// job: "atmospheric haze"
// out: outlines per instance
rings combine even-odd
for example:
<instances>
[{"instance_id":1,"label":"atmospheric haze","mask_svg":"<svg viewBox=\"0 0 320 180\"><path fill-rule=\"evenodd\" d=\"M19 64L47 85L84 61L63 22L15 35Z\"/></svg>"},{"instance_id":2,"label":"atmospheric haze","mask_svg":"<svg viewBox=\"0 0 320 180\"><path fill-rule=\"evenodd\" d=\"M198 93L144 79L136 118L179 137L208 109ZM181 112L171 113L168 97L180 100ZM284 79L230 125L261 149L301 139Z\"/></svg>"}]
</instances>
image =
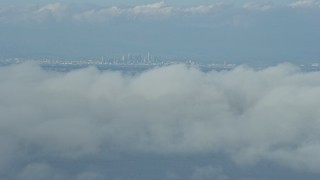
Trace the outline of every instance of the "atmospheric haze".
<instances>
[{"instance_id":1,"label":"atmospheric haze","mask_svg":"<svg viewBox=\"0 0 320 180\"><path fill-rule=\"evenodd\" d=\"M239 4L240 0L233 0L234 4L229 1L205 3L205 1L193 1L192 5L184 1L177 5L174 1L143 3L147 0L133 1L127 5L117 5L122 3L107 6L84 3L71 3L65 0L59 2L47 3L43 0L40 4L25 3L33 0L24 0L24 4L3 5L0 1L0 57L19 57L42 58L60 57L69 59L80 58L101 58L101 56L110 57L131 53L144 54L148 51L152 54L177 59L184 59L220 63L224 61L235 63L268 62L277 63L286 61L304 63L319 62L320 42L320 23L319 19L320 13L320 0L304 0L294 1L285 4L277 2L250 1ZM282 3L289 0L281 0Z\"/></svg>"},{"instance_id":2,"label":"atmospheric haze","mask_svg":"<svg viewBox=\"0 0 320 180\"><path fill-rule=\"evenodd\" d=\"M320 94L320 72L303 72L296 66L289 64L283 64L260 70L242 66L229 71L219 71L203 72L194 67L183 65L176 65L156 68L133 75L110 71L100 71L92 67L76 70L66 73L47 71L32 63L24 63L0 68L0 130L0 170L1 179L218 179L272 179L281 177L319 179L320 157L320 112L319 108ZM167 169L160 166L169 161Z\"/></svg>"}]
</instances>

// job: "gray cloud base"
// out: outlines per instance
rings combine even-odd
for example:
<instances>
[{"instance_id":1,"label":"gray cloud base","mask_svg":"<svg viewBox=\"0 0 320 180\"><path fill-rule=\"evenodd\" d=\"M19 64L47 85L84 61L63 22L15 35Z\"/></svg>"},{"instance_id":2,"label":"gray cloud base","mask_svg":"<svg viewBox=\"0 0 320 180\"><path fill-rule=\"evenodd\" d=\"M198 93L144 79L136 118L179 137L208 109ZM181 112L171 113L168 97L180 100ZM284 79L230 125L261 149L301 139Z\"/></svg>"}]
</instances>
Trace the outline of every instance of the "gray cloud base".
<instances>
[{"instance_id":1,"label":"gray cloud base","mask_svg":"<svg viewBox=\"0 0 320 180\"><path fill-rule=\"evenodd\" d=\"M111 71L101 72L93 68L82 69L66 73L47 72L34 64L26 63L0 68L0 126L1 130L0 141L0 168L2 176L13 178L13 174L19 174L15 178L26 179L37 171L38 177L55 177L61 180L62 174L57 173L50 163L52 159L59 159L64 162L79 161L92 158L106 159L127 154L150 154L166 156L209 154L223 154L238 166L251 166L264 161L303 172L317 172L320 165L319 153L320 147L320 113L319 109L320 89L320 72L302 72L295 66L284 64L261 70L256 70L243 66L230 71L212 72L204 73L195 68L179 65L157 68L133 76ZM84 180L88 177L99 178L103 176L94 172L83 172L77 177ZM212 169L216 170L212 174L222 173L215 167L205 167L205 170L195 170L196 176ZM13 167L17 172L7 171ZM221 174L222 179L228 179L225 175Z\"/></svg>"}]
</instances>

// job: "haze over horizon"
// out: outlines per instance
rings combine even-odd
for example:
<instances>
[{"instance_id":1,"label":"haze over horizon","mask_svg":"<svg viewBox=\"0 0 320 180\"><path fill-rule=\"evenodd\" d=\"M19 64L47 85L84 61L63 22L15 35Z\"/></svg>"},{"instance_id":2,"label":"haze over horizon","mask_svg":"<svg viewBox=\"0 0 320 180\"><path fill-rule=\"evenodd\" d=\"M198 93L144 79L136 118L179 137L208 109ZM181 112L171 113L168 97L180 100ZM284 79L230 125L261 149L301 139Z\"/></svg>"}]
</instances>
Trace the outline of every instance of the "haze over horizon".
<instances>
[{"instance_id":1,"label":"haze over horizon","mask_svg":"<svg viewBox=\"0 0 320 180\"><path fill-rule=\"evenodd\" d=\"M44 1L38 5L33 1L24 4L12 3L8 6L4 1L0 11L0 21L1 57L60 57L75 58L82 57L95 58L103 56L111 56L130 53L144 53L149 52L158 55L181 58L190 58L202 61L225 61L242 63L259 61L282 62L319 62L320 40L320 23L318 18L320 14L320 2L315 0L302 0L298 1L265 2L261 1L198 1L188 1L184 3L180 1L132 1L126 5L112 1L106 5L98 1L76 3L71 1Z\"/></svg>"}]
</instances>

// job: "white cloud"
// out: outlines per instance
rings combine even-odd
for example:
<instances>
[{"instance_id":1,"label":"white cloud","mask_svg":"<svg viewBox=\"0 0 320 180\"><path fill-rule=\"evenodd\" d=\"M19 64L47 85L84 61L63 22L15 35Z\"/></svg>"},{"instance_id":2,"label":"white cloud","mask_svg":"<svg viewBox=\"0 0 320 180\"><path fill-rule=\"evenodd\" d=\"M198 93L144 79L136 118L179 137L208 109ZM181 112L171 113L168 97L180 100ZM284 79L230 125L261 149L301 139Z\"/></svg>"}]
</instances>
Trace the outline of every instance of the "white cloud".
<instances>
[{"instance_id":1,"label":"white cloud","mask_svg":"<svg viewBox=\"0 0 320 180\"><path fill-rule=\"evenodd\" d=\"M133 13L134 14L152 15L165 15L167 16L172 14L174 8L166 5L163 1L161 2L150 4L136 6L128 10L128 11Z\"/></svg>"},{"instance_id":2,"label":"white cloud","mask_svg":"<svg viewBox=\"0 0 320 180\"><path fill-rule=\"evenodd\" d=\"M312 171L317 172L317 169L320 165L320 159L318 155L318 153L320 149L320 145L318 141L314 141L316 142L307 142L297 145L296 150L289 150L285 151L282 149L277 150L273 152L270 156L270 158L280 164L284 164L293 168L298 169L309 169Z\"/></svg>"},{"instance_id":3,"label":"white cloud","mask_svg":"<svg viewBox=\"0 0 320 180\"><path fill-rule=\"evenodd\" d=\"M261 3L253 2L250 2L246 3L241 7L248 10L264 11L268 11L272 9L273 7L274 9L274 5L271 3Z\"/></svg>"},{"instance_id":4,"label":"white cloud","mask_svg":"<svg viewBox=\"0 0 320 180\"><path fill-rule=\"evenodd\" d=\"M113 17L121 15L121 14L125 11L115 6L114 7L98 9L93 9L83 12L73 15L73 19L76 21L85 22L104 22L107 20L112 18Z\"/></svg>"},{"instance_id":5,"label":"white cloud","mask_svg":"<svg viewBox=\"0 0 320 180\"><path fill-rule=\"evenodd\" d=\"M318 107L320 96L320 72L303 73L288 64L257 71L243 66L227 72L213 72L203 73L196 69L180 65L154 69L134 76L124 75L117 72L100 72L92 68L79 70L63 74L47 72L33 65L24 64L0 68L0 129L4 138L10 140L9 147L1 149L0 153L14 159L6 149L10 149L24 157L28 156L29 148L34 148L41 154L51 157L66 159L79 159L89 156L97 157L104 156L112 156L112 151L164 154L191 154L220 152L227 155L240 164L254 164L262 160L267 160L303 171L316 171L320 166L319 155L319 122L320 113ZM26 172L40 168L27 168ZM28 145L21 148L19 144ZM23 177L29 174L23 172Z\"/></svg>"},{"instance_id":6,"label":"white cloud","mask_svg":"<svg viewBox=\"0 0 320 180\"><path fill-rule=\"evenodd\" d=\"M44 6L39 8L36 12L37 13L50 12L55 13L60 11L64 9L65 9L65 5L64 7L61 3L55 3L51 4L48 4Z\"/></svg>"},{"instance_id":7,"label":"white cloud","mask_svg":"<svg viewBox=\"0 0 320 180\"><path fill-rule=\"evenodd\" d=\"M193 13L208 13L212 11L217 10L224 9L226 5L223 3L215 3L217 4L207 5L203 5L187 8L181 10L182 12Z\"/></svg>"},{"instance_id":8,"label":"white cloud","mask_svg":"<svg viewBox=\"0 0 320 180\"><path fill-rule=\"evenodd\" d=\"M159 3L148 4L135 6L135 7L124 8L120 8L115 6L114 7L110 7L97 9L91 9L84 12L80 12L74 15L73 19L77 21L94 22L104 22L111 19L111 18L115 18L120 16L124 16L130 19L138 17L143 18L150 18L150 16L154 18L173 15L172 14L175 12L175 8L168 6L163 2L157 2Z\"/></svg>"},{"instance_id":9,"label":"white cloud","mask_svg":"<svg viewBox=\"0 0 320 180\"><path fill-rule=\"evenodd\" d=\"M51 3L41 6L37 5L29 6L19 6L2 7L0 10L0 22L7 23L34 22L69 22L103 23L112 20L134 20L138 19L149 20L159 20L168 19L174 17L186 17L183 15L191 15L204 14L209 17L212 16L212 12L223 13L227 12L235 13L237 9L243 9L249 11L256 11L256 13L267 12L277 7L271 2L268 3L250 2L244 4L240 7L235 6L224 3L217 3L205 5L198 5L186 7L171 6L163 1L158 2L128 7L119 7L117 6L105 7L82 5L80 9L76 4ZM285 8L316 8L320 7L319 1L313 0L302 0L290 4ZM240 14L234 14L234 16L238 16Z\"/></svg>"},{"instance_id":10,"label":"white cloud","mask_svg":"<svg viewBox=\"0 0 320 180\"><path fill-rule=\"evenodd\" d=\"M55 20L60 21L64 19L66 17L67 13L67 6L60 3L51 3L53 4L48 4L41 7L40 7L34 11L34 18L38 21L44 21L48 18L53 17Z\"/></svg>"},{"instance_id":11,"label":"white cloud","mask_svg":"<svg viewBox=\"0 0 320 180\"><path fill-rule=\"evenodd\" d=\"M173 12L174 14L174 8L166 5L164 2L159 2L157 3L150 4L135 6L136 7L126 8L120 8L115 6L111 7L96 9L91 9L84 12L82 12L78 13L73 16L73 19L77 21L94 22L104 22L113 18L121 16L124 16L131 19L133 17L145 17L150 18L150 16L155 17L170 16Z\"/></svg>"},{"instance_id":12,"label":"white cloud","mask_svg":"<svg viewBox=\"0 0 320 180\"><path fill-rule=\"evenodd\" d=\"M134 6L135 7L124 8L116 7L116 6L109 8L91 9L84 12L81 12L74 15L73 18L75 21L96 22L104 22L111 19L117 17L122 16L126 17L130 19L141 18L153 19L155 18L157 19L165 17L178 16L182 14L188 13L195 14L202 14L209 13L215 10L219 10L225 8L225 4L221 3L210 5L203 5L191 7L181 8L170 6L165 3L164 1L160 2L149 4Z\"/></svg>"},{"instance_id":13,"label":"white cloud","mask_svg":"<svg viewBox=\"0 0 320 180\"><path fill-rule=\"evenodd\" d=\"M320 6L320 2L315 0L301 0L297 1L293 3L289 4L289 7L294 8L319 8Z\"/></svg>"},{"instance_id":14,"label":"white cloud","mask_svg":"<svg viewBox=\"0 0 320 180\"><path fill-rule=\"evenodd\" d=\"M103 23L113 19L117 20L122 19L133 20L139 18L144 19L155 20L155 19L159 20L172 17L179 17L188 14L194 15L201 14L208 14L209 17L211 12L227 12L229 11L235 13L231 10L240 9L251 10L266 12L276 7L271 3L265 3L249 2L244 4L240 7L229 5L225 3L217 3L205 5L198 5L186 7L171 6L162 1L149 4L145 4L129 7L121 7L113 6L109 7L89 6L82 5L80 9L75 4L52 3L41 6L37 5L33 6L23 6L19 7L15 6L0 9L0 22L16 22L14 23L22 22L48 22L52 21L59 22L86 22ZM319 2L314 0L304 0L302 1L298 1L287 6L293 8L302 7L319 7ZM226 8L231 7L233 8Z\"/></svg>"}]
</instances>

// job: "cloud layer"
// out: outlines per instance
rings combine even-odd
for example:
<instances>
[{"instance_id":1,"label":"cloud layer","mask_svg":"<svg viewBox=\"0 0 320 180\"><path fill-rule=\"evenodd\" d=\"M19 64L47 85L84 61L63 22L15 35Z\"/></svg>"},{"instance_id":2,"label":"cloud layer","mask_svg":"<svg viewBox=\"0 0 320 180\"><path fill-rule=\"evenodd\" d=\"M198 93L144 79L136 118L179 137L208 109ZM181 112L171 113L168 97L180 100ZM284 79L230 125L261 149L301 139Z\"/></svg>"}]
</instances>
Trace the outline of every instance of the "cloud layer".
<instances>
[{"instance_id":1,"label":"cloud layer","mask_svg":"<svg viewBox=\"0 0 320 180\"><path fill-rule=\"evenodd\" d=\"M170 6L162 1L154 3L139 5L131 7L119 7L115 6L109 7L90 6L71 4L54 3L41 6L37 5L26 7L5 7L0 10L0 20L3 22L29 21L42 22L46 22L52 20L56 22L70 21L73 22L87 22L91 23L104 22L108 21L111 19L124 17L127 19L131 19L140 18L138 19L150 18L150 15L154 19L186 14L197 14L208 13L224 6L224 4L220 3L209 5L202 5L193 7L189 7L183 8Z\"/></svg>"},{"instance_id":2,"label":"cloud layer","mask_svg":"<svg viewBox=\"0 0 320 180\"><path fill-rule=\"evenodd\" d=\"M19 6L0 7L0 22L4 23L25 22L72 22L81 23L85 22L94 23L98 23L107 22L113 19L118 18L123 20L123 18L131 20L134 19L161 19L170 17L195 15L204 14L210 14L222 11L227 12L238 10L251 10L263 12L270 11L275 8L290 9L304 9L306 8L319 9L320 5L320 2L316 0L301 0L291 3L286 6L277 6L271 3L252 2L248 2L239 7L226 3L218 3L186 7L181 7L171 6L163 1L147 4L143 4L130 7L120 7L116 6L108 7L103 7L92 5L87 5L55 3L41 5Z\"/></svg>"},{"instance_id":3,"label":"cloud layer","mask_svg":"<svg viewBox=\"0 0 320 180\"><path fill-rule=\"evenodd\" d=\"M258 71L244 66L228 71L204 73L195 68L178 65L154 69L135 75L126 75L119 72L100 72L94 68L81 69L67 73L46 72L36 65L30 63L0 68L0 144L0 173L3 178L16 179L35 179L34 175L37 174L37 178L48 177L62 178L74 171L67 168L62 171L53 166L59 161L67 163L77 161L84 162L89 159L106 159L127 154L150 154L164 156L175 156L179 155L194 156L201 154L221 154L239 166L250 166L262 162L271 162L277 165L304 172L318 172L320 165L319 153L320 145L320 112L318 107L320 96L320 72L302 72L296 67L286 64L273 67ZM206 172L226 179L228 178L214 167L210 167L203 170L195 170L194 178ZM98 178L103 175L95 172L85 171L76 175L79 179Z\"/></svg>"}]
</instances>

